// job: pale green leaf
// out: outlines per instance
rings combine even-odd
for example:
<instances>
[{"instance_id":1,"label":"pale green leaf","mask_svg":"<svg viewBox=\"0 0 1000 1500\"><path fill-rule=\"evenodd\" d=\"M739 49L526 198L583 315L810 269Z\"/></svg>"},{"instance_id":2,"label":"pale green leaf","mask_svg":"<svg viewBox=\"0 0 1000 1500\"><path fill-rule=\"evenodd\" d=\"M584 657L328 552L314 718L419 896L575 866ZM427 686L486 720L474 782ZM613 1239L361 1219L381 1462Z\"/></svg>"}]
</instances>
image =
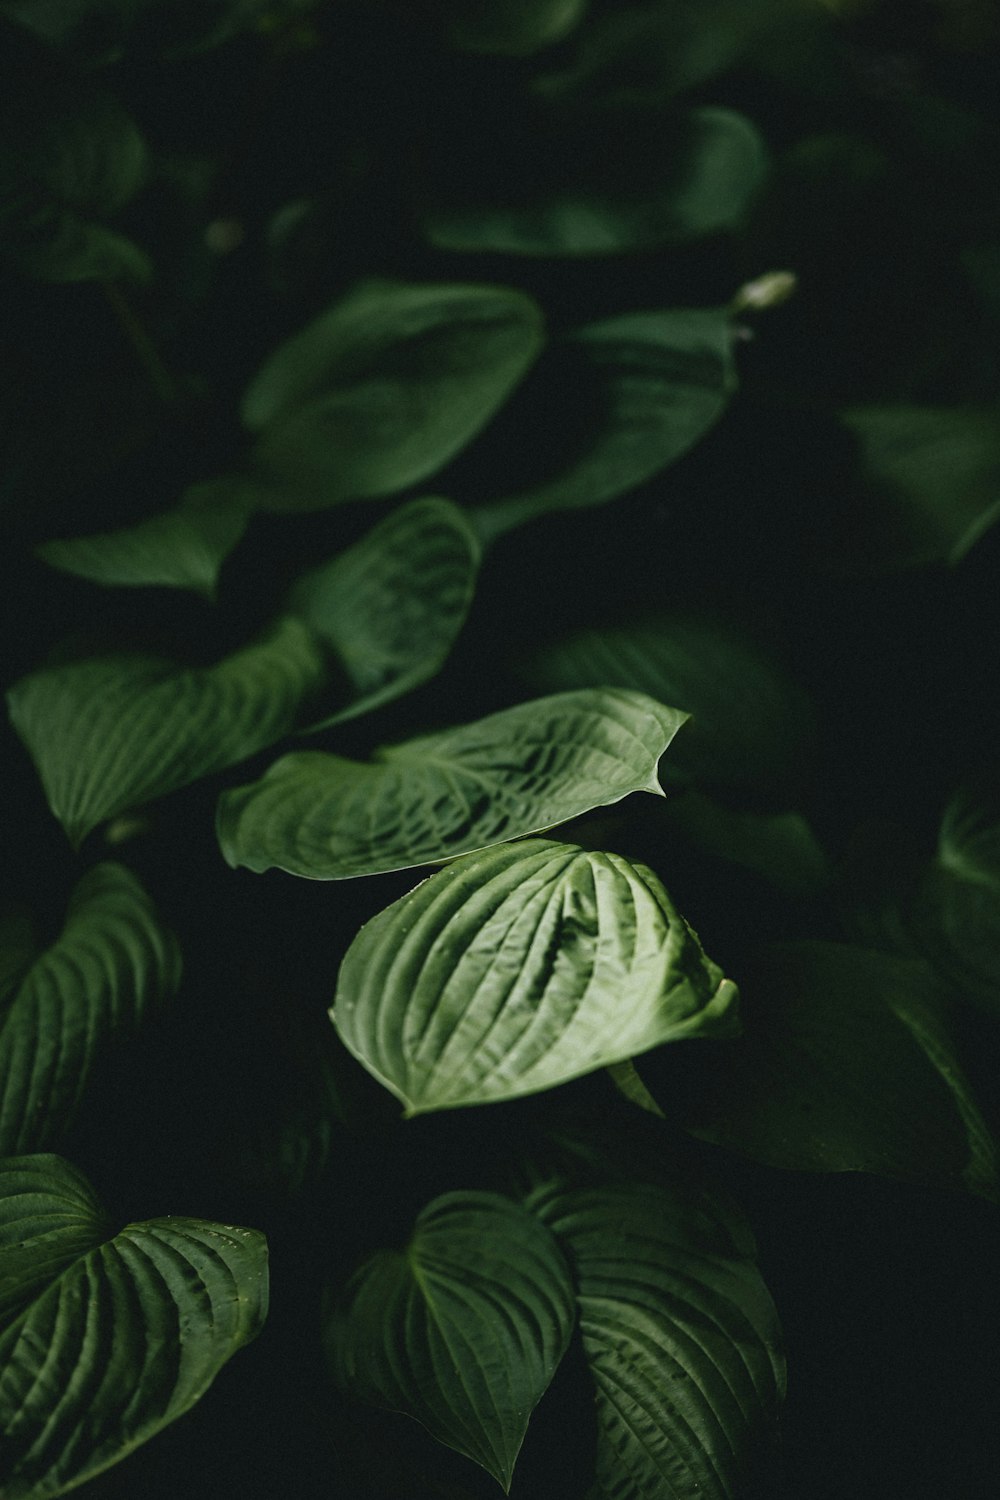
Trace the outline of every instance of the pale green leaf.
<instances>
[{"instance_id":1,"label":"pale green leaf","mask_svg":"<svg viewBox=\"0 0 1000 1500\"><path fill-rule=\"evenodd\" d=\"M175 992L180 979L180 956L175 939L163 926L139 881L124 867L108 862L90 869L74 889L62 934L30 965L0 1007L0 1155L42 1150L55 1143L72 1119L100 1053L111 1036L135 1031L148 1011Z\"/></svg>"},{"instance_id":2,"label":"pale green leaf","mask_svg":"<svg viewBox=\"0 0 1000 1500\"><path fill-rule=\"evenodd\" d=\"M684 708L693 717L666 769L668 777L705 784L785 786L803 770L815 730L808 700L774 660L748 636L718 622L691 617L662 615L628 624L585 629L540 646L524 668L524 677L536 690L551 691L576 689L599 683L631 688Z\"/></svg>"},{"instance_id":3,"label":"pale green leaf","mask_svg":"<svg viewBox=\"0 0 1000 1500\"><path fill-rule=\"evenodd\" d=\"M212 599L221 565L245 532L251 508L249 498L224 483L199 486L177 507L115 531L46 542L36 548L37 555L52 566L102 585L131 587L156 586L190 589Z\"/></svg>"},{"instance_id":4,"label":"pale green leaf","mask_svg":"<svg viewBox=\"0 0 1000 1500\"><path fill-rule=\"evenodd\" d=\"M773 944L740 970L745 1034L682 1078L673 1069L664 1087L659 1060L639 1060L637 1067L653 1096L666 1102L666 1091L684 1124L696 1135L778 1167L807 1171L864 1171L905 1180L966 1187L989 1198L997 1195L996 1149L948 1036L940 992L931 969L921 961L831 942Z\"/></svg>"},{"instance_id":5,"label":"pale green leaf","mask_svg":"<svg viewBox=\"0 0 1000 1500\"><path fill-rule=\"evenodd\" d=\"M353 942L340 969L332 1018L342 1041L370 1072L402 1100L408 1115L510 1099L548 1089L668 1041L736 1030L736 988L704 952L652 870L619 857L539 839L464 856L414 889L368 923Z\"/></svg>"},{"instance_id":6,"label":"pale green leaf","mask_svg":"<svg viewBox=\"0 0 1000 1500\"><path fill-rule=\"evenodd\" d=\"M345 553L300 579L290 595L288 608L302 617L331 650L345 680L348 703L311 728L318 729L363 714L413 689L438 672L464 622L473 596L478 560L478 545L461 511L444 499L425 498L400 507Z\"/></svg>"},{"instance_id":7,"label":"pale green leaf","mask_svg":"<svg viewBox=\"0 0 1000 1500\"><path fill-rule=\"evenodd\" d=\"M108 1468L184 1413L204 1394L225 1362L260 1331L267 1309L267 1250L263 1236L255 1231L194 1219L164 1218L128 1225L111 1238L87 1182L57 1156L27 1156L0 1160L0 1488L5 1500L44 1500L61 1494Z\"/></svg>"},{"instance_id":8,"label":"pale green leaf","mask_svg":"<svg viewBox=\"0 0 1000 1500\"><path fill-rule=\"evenodd\" d=\"M439 1440L485 1467L507 1491L531 1413L547 1388L567 1347L574 1320L572 1283L563 1256L548 1229L519 1204L489 1192L453 1192L436 1199L422 1211L406 1249L379 1252L356 1272L331 1323L327 1342L337 1379L350 1394L413 1415Z\"/></svg>"},{"instance_id":9,"label":"pale green leaf","mask_svg":"<svg viewBox=\"0 0 1000 1500\"><path fill-rule=\"evenodd\" d=\"M548 364L559 379L531 394L539 406L553 405L552 427L557 433L568 425L559 408L566 402L589 417L572 450L564 455L555 449L555 471L513 494L475 510L470 517L480 535L487 540L548 511L602 504L643 484L683 456L721 418L737 384L731 320L725 308L635 313L587 326L553 349Z\"/></svg>"},{"instance_id":10,"label":"pale green leaf","mask_svg":"<svg viewBox=\"0 0 1000 1500\"><path fill-rule=\"evenodd\" d=\"M319 645L303 622L288 616L259 641L207 668L181 668L160 659L125 656L99 658L40 671L20 680L7 694L12 722L35 763L52 810L76 845L99 823L239 761L275 742L292 728L303 700L315 693L326 678Z\"/></svg>"},{"instance_id":11,"label":"pale green leaf","mask_svg":"<svg viewBox=\"0 0 1000 1500\"><path fill-rule=\"evenodd\" d=\"M597 1477L591 1500L739 1500L772 1446L786 1378L776 1311L755 1263L751 1235L732 1210L687 1187L621 1181L602 1186L572 1187L557 1181L536 1189L526 1203L552 1229L575 1273L583 1347L596 1388L598 1427Z\"/></svg>"},{"instance_id":12,"label":"pale green leaf","mask_svg":"<svg viewBox=\"0 0 1000 1500\"><path fill-rule=\"evenodd\" d=\"M348 499L391 494L421 481L444 465L489 421L530 367L543 345L541 313L535 302L519 291L493 286L365 282L277 349L251 382L243 403L244 424L260 436L254 454L255 472L266 489L258 503L276 510L314 510Z\"/></svg>"},{"instance_id":13,"label":"pale green leaf","mask_svg":"<svg viewBox=\"0 0 1000 1500\"><path fill-rule=\"evenodd\" d=\"M274 866L313 879L335 879L410 867L446 859L558 825L595 807L615 803L634 790L662 794L656 775L658 761L687 716L635 692L595 690L534 700L477 721L378 751L374 763L359 763L318 752L292 754L279 759L259 781L222 794L216 830L227 862L260 872Z\"/></svg>"}]
</instances>

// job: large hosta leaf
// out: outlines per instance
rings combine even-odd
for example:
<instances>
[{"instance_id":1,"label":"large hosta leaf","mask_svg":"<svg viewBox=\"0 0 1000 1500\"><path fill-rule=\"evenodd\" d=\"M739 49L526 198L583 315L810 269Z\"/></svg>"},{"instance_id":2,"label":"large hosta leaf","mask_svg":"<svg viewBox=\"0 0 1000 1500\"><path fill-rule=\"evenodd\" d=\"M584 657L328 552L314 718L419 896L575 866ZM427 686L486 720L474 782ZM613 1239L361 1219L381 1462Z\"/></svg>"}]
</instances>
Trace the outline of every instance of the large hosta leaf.
<instances>
[{"instance_id":1,"label":"large hosta leaf","mask_svg":"<svg viewBox=\"0 0 1000 1500\"><path fill-rule=\"evenodd\" d=\"M568 1343L574 1319L573 1289L566 1263L549 1230L519 1204L491 1193L465 1192L439 1196L422 1211L405 1250L379 1252L355 1274L331 1323L327 1345L340 1383L352 1394L407 1413L419 1420L437 1439L483 1465L507 1490L532 1410L547 1389Z\"/></svg>"},{"instance_id":2,"label":"large hosta leaf","mask_svg":"<svg viewBox=\"0 0 1000 1500\"><path fill-rule=\"evenodd\" d=\"M244 535L252 504L236 482L196 486L180 506L118 530L43 543L36 550L39 556L52 566L103 585L128 587L157 586L190 589L212 598L221 564Z\"/></svg>"},{"instance_id":3,"label":"large hosta leaf","mask_svg":"<svg viewBox=\"0 0 1000 1500\"><path fill-rule=\"evenodd\" d=\"M667 767L668 776L710 784L765 786L772 791L792 783L803 767L813 738L812 713L803 693L749 637L718 622L680 616L663 615L627 624L582 630L540 647L525 669L525 677L537 689L548 691L575 689L598 683L632 688L685 708L693 717Z\"/></svg>"},{"instance_id":4,"label":"large hosta leaf","mask_svg":"<svg viewBox=\"0 0 1000 1500\"><path fill-rule=\"evenodd\" d=\"M472 518L481 534L488 538L552 510L602 504L642 484L676 461L706 434L723 413L737 385L731 318L725 309L684 309L629 314L585 327L552 349L518 400L533 405L525 419L536 422L538 411L546 412L553 433L574 433L575 438L552 447L553 470L489 506L478 507ZM516 437L517 404L509 412Z\"/></svg>"},{"instance_id":5,"label":"large hosta leaf","mask_svg":"<svg viewBox=\"0 0 1000 1500\"><path fill-rule=\"evenodd\" d=\"M183 669L160 659L126 656L99 658L39 671L19 681L7 694L12 721L37 766L51 808L75 844L102 821L234 763L273 743L292 728L302 701L316 691L327 676L320 648L306 624L291 616L282 620L261 640L208 668Z\"/></svg>"},{"instance_id":6,"label":"large hosta leaf","mask_svg":"<svg viewBox=\"0 0 1000 1500\"><path fill-rule=\"evenodd\" d=\"M110 1035L134 1030L151 1007L175 992L180 976L180 956L174 937L164 929L146 893L131 873L118 864L104 863L89 870L74 890L62 934L32 962L22 953L19 980L0 1001L0 1155L41 1150L54 1143L72 1119L94 1065Z\"/></svg>"},{"instance_id":7,"label":"large hosta leaf","mask_svg":"<svg viewBox=\"0 0 1000 1500\"><path fill-rule=\"evenodd\" d=\"M687 1188L630 1182L575 1188L558 1181L534 1190L527 1204L551 1228L575 1271L583 1346L595 1384L599 1433L595 1500L738 1500L773 1441L775 1421L785 1386L778 1317L755 1264L752 1237L731 1210Z\"/></svg>"},{"instance_id":8,"label":"large hosta leaf","mask_svg":"<svg viewBox=\"0 0 1000 1500\"><path fill-rule=\"evenodd\" d=\"M419 685L438 671L463 624L473 596L479 547L459 508L442 499L425 498L400 507L347 552L298 580L288 603L330 647L347 685L348 703L313 727L321 728L371 710Z\"/></svg>"},{"instance_id":9,"label":"large hosta leaf","mask_svg":"<svg viewBox=\"0 0 1000 1500\"><path fill-rule=\"evenodd\" d=\"M359 1060L403 1101L409 1114L508 1099L546 1089L670 1040L735 1030L736 989L711 962L652 871L613 854L587 852L573 845L533 840L466 856L433 876L367 923L350 947L341 967L332 1017L342 1039Z\"/></svg>"},{"instance_id":10,"label":"large hosta leaf","mask_svg":"<svg viewBox=\"0 0 1000 1500\"><path fill-rule=\"evenodd\" d=\"M61 1158L43 1155L4 1158L0 1163L0 1488L5 1500L37 1500L61 1494L108 1468L185 1412L204 1394L225 1362L258 1333L267 1311L267 1248L259 1232L196 1219L168 1217L128 1225L112 1237L87 1181Z\"/></svg>"},{"instance_id":11,"label":"large hosta leaf","mask_svg":"<svg viewBox=\"0 0 1000 1500\"><path fill-rule=\"evenodd\" d=\"M766 154L762 139L750 121L731 110L704 106L683 113L620 99L607 108L551 116L528 112L528 124L515 126L517 133L484 161L466 152L465 169L451 170L455 147L439 152L446 171L435 185L435 203L425 217L425 231L432 244L451 251L485 251L534 256L611 254L645 249L728 230L740 220L766 175ZM532 152L532 173L517 172L528 150ZM510 124L500 120L499 125L510 136Z\"/></svg>"},{"instance_id":12,"label":"large hosta leaf","mask_svg":"<svg viewBox=\"0 0 1000 1500\"><path fill-rule=\"evenodd\" d=\"M776 1166L809 1171L866 1171L908 1180L958 1186L992 1197L997 1192L996 1150L955 1054L943 1019L941 999L932 971L921 961L825 941L773 944L740 971L745 1020L744 1035L709 1058L695 1059L686 1079L669 1066L669 1058L637 1060L637 1069L653 1096L677 1111L694 1134Z\"/></svg>"},{"instance_id":13,"label":"large hosta leaf","mask_svg":"<svg viewBox=\"0 0 1000 1500\"><path fill-rule=\"evenodd\" d=\"M243 406L244 422L260 436L255 452L255 470L269 488L261 503L276 509L312 510L349 498L389 494L421 481L453 457L496 412L536 358L542 343L541 313L535 303L520 291L490 286L366 282L281 346L268 359L247 390Z\"/></svg>"},{"instance_id":14,"label":"large hosta leaf","mask_svg":"<svg viewBox=\"0 0 1000 1500\"><path fill-rule=\"evenodd\" d=\"M217 825L221 848L229 864L261 871L274 867L315 879L334 879L410 867L456 856L547 828L641 790L662 794L656 775L656 764L687 716L642 695L628 691L596 690L534 700L474 722L378 751L374 763L358 763L320 752L291 754L277 761L259 781L225 793L220 800Z\"/></svg>"}]
</instances>

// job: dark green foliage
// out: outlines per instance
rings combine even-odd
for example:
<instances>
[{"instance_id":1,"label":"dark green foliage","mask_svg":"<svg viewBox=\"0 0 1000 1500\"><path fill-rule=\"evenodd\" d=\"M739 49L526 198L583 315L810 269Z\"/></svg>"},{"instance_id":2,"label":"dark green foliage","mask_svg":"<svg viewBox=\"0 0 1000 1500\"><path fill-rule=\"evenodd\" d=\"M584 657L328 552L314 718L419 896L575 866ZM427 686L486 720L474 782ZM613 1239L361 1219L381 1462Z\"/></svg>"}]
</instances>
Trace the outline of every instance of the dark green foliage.
<instances>
[{"instance_id":1,"label":"dark green foliage","mask_svg":"<svg viewBox=\"0 0 1000 1500\"><path fill-rule=\"evenodd\" d=\"M39 1500L83 1486L95 1500L485 1500L505 1489L517 1500L988 1500L1000 1480L992 1391L1000 1375L996 1142L1000 1003L999 532L1000 28L993 5L813 0L0 0L0 506L4 518L6 854L0 923L0 1496Z\"/></svg>"}]
</instances>

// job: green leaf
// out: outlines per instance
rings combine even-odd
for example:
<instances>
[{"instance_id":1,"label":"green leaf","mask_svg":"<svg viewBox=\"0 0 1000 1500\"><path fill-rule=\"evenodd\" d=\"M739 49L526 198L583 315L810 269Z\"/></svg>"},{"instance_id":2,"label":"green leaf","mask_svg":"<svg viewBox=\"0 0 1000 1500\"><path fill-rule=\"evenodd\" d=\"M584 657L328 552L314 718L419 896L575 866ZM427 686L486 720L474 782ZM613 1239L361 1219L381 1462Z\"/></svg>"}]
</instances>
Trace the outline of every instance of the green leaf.
<instances>
[{"instance_id":1,"label":"green leaf","mask_svg":"<svg viewBox=\"0 0 1000 1500\"><path fill-rule=\"evenodd\" d=\"M424 217L424 231L433 246L450 251L475 251L530 256L590 256L635 252L718 233L739 224L765 177L767 158L763 140L748 119L725 108L701 107L681 113L665 110L657 101L652 108L633 100L582 112L567 125L557 113L550 122L535 119L529 138L502 142L498 160L521 164L524 148L532 148L538 163L528 177L480 162L478 175L470 159L466 181L439 182L434 189L435 204ZM442 152L442 159L450 164L453 152Z\"/></svg>"},{"instance_id":2,"label":"green leaf","mask_svg":"<svg viewBox=\"0 0 1000 1500\"><path fill-rule=\"evenodd\" d=\"M128 275L142 277L149 273L145 255L129 241L95 220L112 215L138 191L147 173L147 151L138 129L114 99L57 53L17 26L0 18L0 260L29 275L57 282Z\"/></svg>"},{"instance_id":3,"label":"green leaf","mask_svg":"<svg viewBox=\"0 0 1000 1500\"><path fill-rule=\"evenodd\" d=\"M737 386L731 321L726 309L681 309L630 314L586 327L565 340L539 368L540 377L550 368L555 379L531 394L539 407L552 406L548 424L554 433L580 431L573 450L563 454L555 447L555 471L517 492L474 511L470 518L481 536L489 539L548 511L602 504L635 488L676 462L708 432L725 410Z\"/></svg>"},{"instance_id":4,"label":"green leaf","mask_svg":"<svg viewBox=\"0 0 1000 1500\"><path fill-rule=\"evenodd\" d=\"M37 555L50 565L102 585L130 587L158 586L190 589L212 599L220 567L246 531L252 504L239 489L224 482L196 486L179 506L116 531L45 542L36 548Z\"/></svg>"},{"instance_id":5,"label":"green leaf","mask_svg":"<svg viewBox=\"0 0 1000 1500\"><path fill-rule=\"evenodd\" d=\"M414 688L438 672L464 623L474 592L479 550L474 536L459 508L442 499L425 498L401 506L344 554L301 578L290 595L288 609L304 618L316 635L331 648L351 696L346 705L311 728L319 729L372 710Z\"/></svg>"},{"instance_id":6,"label":"green leaf","mask_svg":"<svg viewBox=\"0 0 1000 1500\"><path fill-rule=\"evenodd\" d=\"M314 510L351 498L387 495L422 481L455 455L493 416L536 358L543 341L540 309L520 291L490 286L365 282L277 349L254 378L243 400L245 425L260 436L253 456L258 476L267 488L260 505L277 510Z\"/></svg>"},{"instance_id":7,"label":"green leaf","mask_svg":"<svg viewBox=\"0 0 1000 1500\"><path fill-rule=\"evenodd\" d=\"M785 1381L779 1326L773 1304L756 1267L751 1235L732 1210L687 1187L622 1181L602 1186L574 1188L558 1181L534 1190L526 1205L546 1223L564 1250L575 1274L582 1341L596 1389L598 1428L597 1476L591 1500L667 1500L737 1500L771 1446Z\"/></svg>"},{"instance_id":8,"label":"green leaf","mask_svg":"<svg viewBox=\"0 0 1000 1500\"><path fill-rule=\"evenodd\" d=\"M693 717L665 771L673 779L711 785L781 789L801 778L815 736L811 708L803 693L749 636L713 620L664 614L627 624L580 630L539 648L523 670L526 681L538 691L574 690L598 683L630 688L684 708Z\"/></svg>"},{"instance_id":9,"label":"green leaf","mask_svg":"<svg viewBox=\"0 0 1000 1500\"><path fill-rule=\"evenodd\" d=\"M6 1500L39 1500L61 1494L108 1468L184 1413L201 1398L227 1360L259 1332L267 1311L267 1254L265 1238L255 1231L194 1219L171 1217L130 1224L111 1238L90 1187L77 1171L55 1156L9 1157L0 1162L0 1310L0 1490Z\"/></svg>"},{"instance_id":10,"label":"green leaf","mask_svg":"<svg viewBox=\"0 0 1000 1500\"><path fill-rule=\"evenodd\" d=\"M76 846L98 823L233 764L274 743L292 728L301 704L326 678L318 644L304 623L291 617L279 621L264 638L208 668L181 668L160 659L126 656L99 658L39 671L21 680L7 693L12 722L36 764L52 811Z\"/></svg>"},{"instance_id":11,"label":"green leaf","mask_svg":"<svg viewBox=\"0 0 1000 1500\"><path fill-rule=\"evenodd\" d=\"M634 790L663 795L656 777L656 764L687 716L635 692L592 690L531 701L474 722L377 751L375 764L358 763L319 752L294 753L278 760L258 782L222 794L216 830L227 863L260 871L275 867L312 879L334 879L401 869L446 859L558 825L594 807L615 803Z\"/></svg>"},{"instance_id":12,"label":"green leaf","mask_svg":"<svg viewBox=\"0 0 1000 1500\"><path fill-rule=\"evenodd\" d=\"M338 1381L353 1395L413 1415L440 1441L484 1466L507 1492L530 1415L547 1388L566 1349L573 1326L573 1290L566 1264L549 1230L516 1202L485 1192L453 1192L436 1199L421 1212L406 1250L379 1252L355 1273L329 1331L328 1345Z\"/></svg>"},{"instance_id":13,"label":"green leaf","mask_svg":"<svg viewBox=\"0 0 1000 1500\"><path fill-rule=\"evenodd\" d=\"M737 990L709 960L652 870L619 857L548 841L531 840L465 856L421 884L370 921L353 941L340 970L332 1019L343 1042L371 1073L402 1100L408 1115L516 1098L548 1089L668 1041L735 1031Z\"/></svg>"},{"instance_id":14,"label":"green leaf","mask_svg":"<svg viewBox=\"0 0 1000 1500\"><path fill-rule=\"evenodd\" d=\"M924 962L830 942L773 944L740 970L745 1035L708 1058L701 1057L686 1079L672 1073L665 1085L655 1063L636 1065L652 1095L666 1106L668 1091L684 1124L696 1135L777 1167L808 1171L864 1171L905 1180L966 1188L992 1198L997 1192L995 1147L949 1040L935 977Z\"/></svg>"},{"instance_id":15,"label":"green leaf","mask_svg":"<svg viewBox=\"0 0 1000 1500\"><path fill-rule=\"evenodd\" d=\"M98 1057L111 1036L136 1030L148 1011L175 993L180 979L180 956L175 939L162 925L150 900L134 876L119 864L103 863L89 870L73 891L64 928L59 938L28 967L15 988L0 1002L0 1153L5 1155L45 1149L57 1141L72 1120Z\"/></svg>"},{"instance_id":16,"label":"green leaf","mask_svg":"<svg viewBox=\"0 0 1000 1500\"><path fill-rule=\"evenodd\" d=\"M434 0L433 12L447 42L458 50L497 55L526 55L563 40L579 21L587 7L588 0Z\"/></svg>"}]
</instances>

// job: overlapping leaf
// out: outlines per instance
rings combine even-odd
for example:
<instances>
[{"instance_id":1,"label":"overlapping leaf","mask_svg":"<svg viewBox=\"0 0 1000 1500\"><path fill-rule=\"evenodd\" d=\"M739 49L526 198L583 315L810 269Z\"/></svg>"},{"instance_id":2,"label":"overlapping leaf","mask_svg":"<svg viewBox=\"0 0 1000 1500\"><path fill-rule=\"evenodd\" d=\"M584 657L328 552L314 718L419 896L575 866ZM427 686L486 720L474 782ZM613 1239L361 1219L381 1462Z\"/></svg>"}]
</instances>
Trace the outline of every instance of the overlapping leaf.
<instances>
[{"instance_id":1,"label":"overlapping leaf","mask_svg":"<svg viewBox=\"0 0 1000 1500\"><path fill-rule=\"evenodd\" d=\"M446 859L547 828L641 790L660 794L656 764L687 716L640 694L621 690L593 690L530 701L475 722L378 751L374 763L358 763L320 752L295 753L278 760L258 782L222 794L216 823L223 853L229 864L261 871L274 867L315 879L332 879L404 868Z\"/></svg>"},{"instance_id":2,"label":"overlapping leaf","mask_svg":"<svg viewBox=\"0 0 1000 1500\"><path fill-rule=\"evenodd\" d=\"M596 1481L591 1500L736 1500L756 1478L773 1440L777 1413L785 1389L778 1317L753 1259L752 1237L730 1209L686 1188L622 1181L603 1186L571 1187L558 1181L536 1189L527 1201L561 1244L575 1273L583 1347L595 1383L599 1434Z\"/></svg>"},{"instance_id":3,"label":"overlapping leaf","mask_svg":"<svg viewBox=\"0 0 1000 1500\"><path fill-rule=\"evenodd\" d=\"M351 695L346 705L313 727L320 728L366 712L416 687L438 671L464 622L473 595L479 547L459 508L444 500L429 497L402 506L345 553L301 578L290 595L289 608L304 618L316 634L330 646Z\"/></svg>"},{"instance_id":4,"label":"overlapping leaf","mask_svg":"<svg viewBox=\"0 0 1000 1500\"><path fill-rule=\"evenodd\" d=\"M158 586L191 589L210 598L214 595L220 566L242 537L248 522L252 502L237 486L225 484L197 486L180 506L115 531L46 542L36 549L39 556L50 565L102 585L131 587Z\"/></svg>"},{"instance_id":5,"label":"overlapping leaf","mask_svg":"<svg viewBox=\"0 0 1000 1500\"><path fill-rule=\"evenodd\" d=\"M467 1192L439 1196L421 1212L406 1250L379 1252L356 1273L330 1326L328 1344L338 1381L352 1394L415 1416L437 1439L483 1465L507 1491L531 1413L547 1388L567 1346L573 1324L573 1290L567 1266L549 1229L517 1203L491 1193Z\"/></svg>"},{"instance_id":6,"label":"overlapping leaf","mask_svg":"<svg viewBox=\"0 0 1000 1500\"><path fill-rule=\"evenodd\" d=\"M302 702L324 683L326 671L318 643L304 623L288 616L259 641L208 668L184 669L159 659L125 656L99 658L36 672L18 682L8 695L11 718L38 769L51 809L76 844L104 820L228 766L273 743L292 728Z\"/></svg>"},{"instance_id":7,"label":"overlapping leaf","mask_svg":"<svg viewBox=\"0 0 1000 1500\"><path fill-rule=\"evenodd\" d=\"M259 436L254 458L257 473L268 488L260 503L275 509L313 510L350 498L390 494L423 480L456 454L496 412L533 362L542 347L541 313L534 301L519 291L491 286L365 282L281 346L267 360L244 395L243 414L246 425Z\"/></svg>"},{"instance_id":8,"label":"overlapping leaf","mask_svg":"<svg viewBox=\"0 0 1000 1500\"><path fill-rule=\"evenodd\" d=\"M540 648L526 667L526 678L537 688L550 691L575 689L599 682L628 687L683 707L693 715L666 774L707 784L786 786L802 769L811 746L813 727L811 709L802 692L749 637L720 623L692 617L663 615L627 624L582 630Z\"/></svg>"},{"instance_id":9,"label":"overlapping leaf","mask_svg":"<svg viewBox=\"0 0 1000 1500\"><path fill-rule=\"evenodd\" d=\"M619 857L543 840L531 840L466 856L436 874L371 920L353 942L341 966L332 1018L343 1041L359 1060L403 1101L408 1114L498 1101L541 1091L668 1041L734 1031L736 990L709 959L652 871Z\"/></svg>"},{"instance_id":10,"label":"overlapping leaf","mask_svg":"<svg viewBox=\"0 0 1000 1500\"><path fill-rule=\"evenodd\" d=\"M472 518L482 536L491 537L552 510L602 504L644 483L680 458L706 434L725 410L737 384L731 320L725 308L635 313L587 326L563 342L541 363L529 395L537 411L547 412L552 432L578 434L570 447L563 441L553 445L554 470L490 505L477 508Z\"/></svg>"},{"instance_id":11,"label":"overlapping leaf","mask_svg":"<svg viewBox=\"0 0 1000 1500\"><path fill-rule=\"evenodd\" d=\"M745 1019L744 1036L693 1068L685 1079L671 1069L666 1084L656 1062L637 1061L638 1072L654 1097L665 1103L664 1086L689 1129L699 1136L779 1167L810 1171L865 1171L908 1180L966 1187L991 1198L997 1195L996 1148L958 1061L943 1018L940 994L931 970L920 961L835 943L802 942L772 945L740 973Z\"/></svg>"},{"instance_id":12,"label":"overlapping leaf","mask_svg":"<svg viewBox=\"0 0 1000 1500\"><path fill-rule=\"evenodd\" d=\"M180 957L174 937L162 926L151 901L134 876L121 865L106 862L89 870L74 890L63 931L52 945L31 962L22 951L17 978L0 1000L0 1155L42 1150L55 1143L72 1119L101 1050L112 1035L133 1031L152 1007L175 992L180 976Z\"/></svg>"},{"instance_id":13,"label":"overlapping leaf","mask_svg":"<svg viewBox=\"0 0 1000 1500\"><path fill-rule=\"evenodd\" d=\"M6 1157L0 1164L0 1488L6 1500L39 1500L61 1494L106 1469L184 1413L204 1394L225 1362L258 1333L267 1311L267 1247L261 1233L191 1218L164 1218L128 1225L111 1239L90 1187L77 1171L55 1156Z\"/></svg>"}]
</instances>

